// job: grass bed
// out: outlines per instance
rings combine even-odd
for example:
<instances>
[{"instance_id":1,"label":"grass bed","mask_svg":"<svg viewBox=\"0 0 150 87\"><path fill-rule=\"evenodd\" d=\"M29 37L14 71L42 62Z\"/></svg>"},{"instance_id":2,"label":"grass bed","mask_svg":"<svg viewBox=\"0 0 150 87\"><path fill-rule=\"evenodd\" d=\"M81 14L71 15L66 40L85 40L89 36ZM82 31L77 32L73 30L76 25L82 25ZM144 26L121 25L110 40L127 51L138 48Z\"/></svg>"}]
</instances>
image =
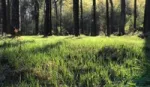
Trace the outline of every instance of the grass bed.
<instances>
[{"instance_id":1,"label":"grass bed","mask_svg":"<svg viewBox=\"0 0 150 87\"><path fill-rule=\"evenodd\" d=\"M13 39L6 38L0 37L1 41L0 42L0 86L5 87L64 87L104 87L102 86L109 87L123 87L148 86L150 85L149 64L150 43L149 39L145 40L139 38L135 36L127 36L117 37L113 36L109 37L92 37L82 36L78 37L70 36L54 36L46 38L42 38L42 36L23 36Z\"/></svg>"}]
</instances>

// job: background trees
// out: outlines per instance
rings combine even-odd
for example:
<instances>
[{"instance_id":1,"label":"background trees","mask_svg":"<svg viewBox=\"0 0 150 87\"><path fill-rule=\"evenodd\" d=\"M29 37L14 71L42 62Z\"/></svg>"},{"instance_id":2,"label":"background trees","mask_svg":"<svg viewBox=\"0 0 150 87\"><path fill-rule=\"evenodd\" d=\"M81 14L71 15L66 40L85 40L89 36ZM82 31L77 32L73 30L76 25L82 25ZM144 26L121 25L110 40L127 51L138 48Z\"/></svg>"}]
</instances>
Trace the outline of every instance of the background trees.
<instances>
[{"instance_id":1,"label":"background trees","mask_svg":"<svg viewBox=\"0 0 150 87\"><path fill-rule=\"evenodd\" d=\"M120 35L122 35L126 33L129 33L136 29L137 31L139 30L143 30L144 13L145 5L145 0L115 0L81 0L77 1L71 0L52 0L48 3L47 2L46 0L24 0L18 1L14 0L7 0L6 2L6 10L3 10L3 13L6 13L7 18L6 21L8 26L6 27L8 31L13 31L12 28L14 26L19 26L18 21L18 14L20 19L20 27L23 35L24 34L42 34L49 35L47 34L53 35L51 34L58 35L63 35L74 34L79 35L80 31L82 34L95 36L100 34L105 34L109 35L109 33L116 34L119 30ZM18 6L19 5L20 7L20 12L21 14L19 16L17 9L19 9ZM11 23L11 29L8 28ZM5 7L1 7L1 9L5 9ZM5 1L1 0L1 4L3 2ZM17 6L16 2L17 4L19 1L19 4ZM45 21L49 20L49 23ZM76 26L74 26L74 23L76 23ZM51 6L46 6L49 4ZM48 32L49 33L45 33L43 32ZM0 18L4 18L6 17L2 17ZM50 10L45 10L48 9ZM50 28L45 28L48 27ZM105 32L108 31L110 32Z\"/></svg>"}]
</instances>

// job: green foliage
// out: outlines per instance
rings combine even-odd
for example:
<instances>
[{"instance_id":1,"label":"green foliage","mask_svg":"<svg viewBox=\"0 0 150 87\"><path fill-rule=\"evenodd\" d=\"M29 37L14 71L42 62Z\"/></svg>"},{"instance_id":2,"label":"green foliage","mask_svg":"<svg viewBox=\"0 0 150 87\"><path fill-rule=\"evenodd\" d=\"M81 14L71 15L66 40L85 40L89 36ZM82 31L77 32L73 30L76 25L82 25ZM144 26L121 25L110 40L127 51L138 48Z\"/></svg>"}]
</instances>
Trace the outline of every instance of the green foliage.
<instances>
[{"instance_id":1,"label":"green foliage","mask_svg":"<svg viewBox=\"0 0 150 87\"><path fill-rule=\"evenodd\" d=\"M15 39L10 39L6 38L0 41L0 80L1 82L1 76L4 76L3 83L1 83L3 87L7 86L18 87L48 87L72 87L76 86L83 87L97 87L101 86L112 87L121 87L125 86L130 87L135 87L135 86L148 84L144 82L149 80L149 76L145 73L149 73L147 59L150 45L145 46L147 42L141 39L134 36L131 37L127 36L119 37L111 36L110 38L104 37L87 37L83 36L77 37L71 36L61 37L57 37L53 36L48 38L41 38L41 36L23 36Z\"/></svg>"}]
</instances>

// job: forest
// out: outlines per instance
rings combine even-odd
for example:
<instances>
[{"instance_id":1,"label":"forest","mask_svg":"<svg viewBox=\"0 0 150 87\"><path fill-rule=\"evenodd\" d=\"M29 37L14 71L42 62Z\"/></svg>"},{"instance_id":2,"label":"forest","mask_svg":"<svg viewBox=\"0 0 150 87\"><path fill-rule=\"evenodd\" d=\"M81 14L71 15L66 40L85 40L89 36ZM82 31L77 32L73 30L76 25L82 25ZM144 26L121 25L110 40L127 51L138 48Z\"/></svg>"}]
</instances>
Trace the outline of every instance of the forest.
<instances>
[{"instance_id":1,"label":"forest","mask_svg":"<svg viewBox=\"0 0 150 87\"><path fill-rule=\"evenodd\" d=\"M150 0L0 0L0 87L150 87L150 18Z\"/></svg>"}]
</instances>

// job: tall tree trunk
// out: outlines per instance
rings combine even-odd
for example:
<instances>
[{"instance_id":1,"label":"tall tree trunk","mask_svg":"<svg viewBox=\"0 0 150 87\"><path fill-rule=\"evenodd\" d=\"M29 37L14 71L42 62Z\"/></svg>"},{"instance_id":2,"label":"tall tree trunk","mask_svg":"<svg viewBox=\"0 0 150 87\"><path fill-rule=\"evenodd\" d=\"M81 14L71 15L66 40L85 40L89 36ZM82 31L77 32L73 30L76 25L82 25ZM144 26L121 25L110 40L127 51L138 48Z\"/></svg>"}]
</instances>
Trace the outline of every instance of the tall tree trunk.
<instances>
[{"instance_id":1,"label":"tall tree trunk","mask_svg":"<svg viewBox=\"0 0 150 87\"><path fill-rule=\"evenodd\" d=\"M60 0L60 32L62 35L62 12L63 0Z\"/></svg>"},{"instance_id":2,"label":"tall tree trunk","mask_svg":"<svg viewBox=\"0 0 150 87\"><path fill-rule=\"evenodd\" d=\"M80 4L81 14L81 18L80 23L81 33L84 34L83 23L83 0L80 0Z\"/></svg>"},{"instance_id":3,"label":"tall tree trunk","mask_svg":"<svg viewBox=\"0 0 150 87\"><path fill-rule=\"evenodd\" d=\"M110 36L110 32L109 21L109 4L108 0L106 0L106 14L107 26L107 36Z\"/></svg>"},{"instance_id":4,"label":"tall tree trunk","mask_svg":"<svg viewBox=\"0 0 150 87\"><path fill-rule=\"evenodd\" d=\"M93 0L93 22L92 20L93 23L92 24L91 35L94 36L98 35L96 25L97 25L96 14L96 0Z\"/></svg>"},{"instance_id":5,"label":"tall tree trunk","mask_svg":"<svg viewBox=\"0 0 150 87\"><path fill-rule=\"evenodd\" d=\"M49 24L50 30L49 31L49 35L52 36L52 4L51 0L49 0L50 4L49 5L50 10L49 15L50 16L49 19Z\"/></svg>"},{"instance_id":6,"label":"tall tree trunk","mask_svg":"<svg viewBox=\"0 0 150 87\"><path fill-rule=\"evenodd\" d=\"M57 0L54 0L55 10L56 21L55 28L56 34L57 36L59 32L58 31L58 17L57 4Z\"/></svg>"},{"instance_id":7,"label":"tall tree trunk","mask_svg":"<svg viewBox=\"0 0 150 87\"><path fill-rule=\"evenodd\" d=\"M35 7L34 5L35 13L35 34L38 35L39 31L39 2L36 0L35 1Z\"/></svg>"},{"instance_id":8,"label":"tall tree trunk","mask_svg":"<svg viewBox=\"0 0 150 87\"><path fill-rule=\"evenodd\" d=\"M45 0L46 7L45 8L45 28L44 35L45 37L48 36L50 27L50 0Z\"/></svg>"},{"instance_id":9,"label":"tall tree trunk","mask_svg":"<svg viewBox=\"0 0 150 87\"><path fill-rule=\"evenodd\" d=\"M14 29L16 29L14 28L19 29L19 0L12 0L12 30L11 34L14 35Z\"/></svg>"},{"instance_id":10,"label":"tall tree trunk","mask_svg":"<svg viewBox=\"0 0 150 87\"><path fill-rule=\"evenodd\" d=\"M3 18L2 27L2 36L5 31L6 34L7 28L7 20L6 7L6 0L2 0L2 11L3 15L2 20Z\"/></svg>"},{"instance_id":11,"label":"tall tree trunk","mask_svg":"<svg viewBox=\"0 0 150 87\"><path fill-rule=\"evenodd\" d=\"M113 33L115 31L114 26L114 7L113 2L114 1L110 0L111 10L111 18L110 16L111 20L110 19L111 27L111 33Z\"/></svg>"},{"instance_id":12,"label":"tall tree trunk","mask_svg":"<svg viewBox=\"0 0 150 87\"><path fill-rule=\"evenodd\" d=\"M74 20L74 28L75 36L79 36L80 35L79 30L79 0L73 0L73 6Z\"/></svg>"},{"instance_id":13,"label":"tall tree trunk","mask_svg":"<svg viewBox=\"0 0 150 87\"><path fill-rule=\"evenodd\" d=\"M7 0L7 33L10 33L10 0Z\"/></svg>"},{"instance_id":14,"label":"tall tree trunk","mask_svg":"<svg viewBox=\"0 0 150 87\"><path fill-rule=\"evenodd\" d=\"M134 32L136 29L136 24L137 12L137 0L134 0Z\"/></svg>"},{"instance_id":15,"label":"tall tree trunk","mask_svg":"<svg viewBox=\"0 0 150 87\"><path fill-rule=\"evenodd\" d=\"M21 17L21 0L19 3L19 28L20 32L22 27L21 26L22 22L21 24L22 21L20 20L22 20Z\"/></svg>"},{"instance_id":16,"label":"tall tree trunk","mask_svg":"<svg viewBox=\"0 0 150 87\"><path fill-rule=\"evenodd\" d=\"M126 15L125 8L126 8L125 4L125 0L121 0L121 13L120 24L119 35L124 35L125 33L125 27Z\"/></svg>"},{"instance_id":17,"label":"tall tree trunk","mask_svg":"<svg viewBox=\"0 0 150 87\"><path fill-rule=\"evenodd\" d=\"M150 19L149 21L150 17L150 9L149 11L150 7L150 0L146 0L145 8L144 21L144 28L143 33L146 34L148 32L150 32Z\"/></svg>"}]
</instances>

